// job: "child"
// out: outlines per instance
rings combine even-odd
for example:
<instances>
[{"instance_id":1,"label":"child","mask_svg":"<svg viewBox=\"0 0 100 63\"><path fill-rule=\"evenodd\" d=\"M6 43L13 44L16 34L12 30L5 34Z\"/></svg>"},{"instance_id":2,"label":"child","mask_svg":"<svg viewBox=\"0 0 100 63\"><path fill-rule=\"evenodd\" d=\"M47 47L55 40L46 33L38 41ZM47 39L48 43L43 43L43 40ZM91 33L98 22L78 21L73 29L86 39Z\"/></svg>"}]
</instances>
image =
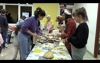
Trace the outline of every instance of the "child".
<instances>
[{"instance_id":1,"label":"child","mask_svg":"<svg viewBox=\"0 0 100 63\"><path fill-rule=\"evenodd\" d=\"M0 28L0 57L4 56L2 54L1 56L2 47L3 41L4 43L1 33L1 26Z\"/></svg>"},{"instance_id":2,"label":"child","mask_svg":"<svg viewBox=\"0 0 100 63\"><path fill-rule=\"evenodd\" d=\"M57 16L56 21L57 22L58 22L57 28L60 29L59 32L62 32L61 27L62 24L63 26L63 20L62 16Z\"/></svg>"},{"instance_id":3,"label":"child","mask_svg":"<svg viewBox=\"0 0 100 63\"><path fill-rule=\"evenodd\" d=\"M72 58L74 60L82 60L84 55L85 55L86 51L86 46L89 33L89 29L87 23L85 22L89 20L88 19L86 11L84 7L76 9L74 13L73 14L75 21L79 23L79 25L73 34L73 35L66 38L66 42L70 42L71 44Z\"/></svg>"},{"instance_id":4,"label":"child","mask_svg":"<svg viewBox=\"0 0 100 63\"><path fill-rule=\"evenodd\" d=\"M52 33L53 29L54 31L54 26L53 22L50 17L50 15L47 15L47 20L48 20L45 25L44 28L45 29L46 29L50 32L48 33Z\"/></svg>"},{"instance_id":5,"label":"child","mask_svg":"<svg viewBox=\"0 0 100 63\"><path fill-rule=\"evenodd\" d=\"M18 38L18 32L20 31L21 27L21 25L17 25L15 29L14 36L14 40L15 52L13 59L13 60L17 60L16 59L18 53L18 49L20 54L20 45ZM22 55L20 55L20 56L21 56Z\"/></svg>"},{"instance_id":6,"label":"child","mask_svg":"<svg viewBox=\"0 0 100 63\"><path fill-rule=\"evenodd\" d=\"M8 34L7 40L7 44L8 44L12 43L10 41L12 32L14 32L9 28L12 26L9 26L7 36Z\"/></svg>"},{"instance_id":7,"label":"child","mask_svg":"<svg viewBox=\"0 0 100 63\"><path fill-rule=\"evenodd\" d=\"M23 24L26 18L25 16L22 16L20 20L17 20L19 21L15 24L18 25L22 25L22 22Z\"/></svg>"}]
</instances>

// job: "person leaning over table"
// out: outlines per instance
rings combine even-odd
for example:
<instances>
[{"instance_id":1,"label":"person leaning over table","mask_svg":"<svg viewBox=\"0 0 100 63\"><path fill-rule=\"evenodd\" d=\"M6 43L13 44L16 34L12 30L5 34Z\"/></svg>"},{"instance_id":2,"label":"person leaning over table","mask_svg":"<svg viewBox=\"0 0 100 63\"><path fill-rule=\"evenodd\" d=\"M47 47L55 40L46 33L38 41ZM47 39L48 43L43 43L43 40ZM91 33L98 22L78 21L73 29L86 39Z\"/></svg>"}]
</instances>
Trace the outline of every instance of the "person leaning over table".
<instances>
[{"instance_id":1,"label":"person leaning over table","mask_svg":"<svg viewBox=\"0 0 100 63\"><path fill-rule=\"evenodd\" d=\"M84 7L76 9L74 13L73 14L75 21L79 23L79 25L73 34L73 35L66 38L66 42L70 42L71 44L72 58L74 60L82 60L84 55L85 55L86 51L86 46L89 32L89 29L87 23L85 22L89 20L88 19L86 11Z\"/></svg>"},{"instance_id":2,"label":"person leaning over table","mask_svg":"<svg viewBox=\"0 0 100 63\"><path fill-rule=\"evenodd\" d=\"M39 37L34 37L32 36L31 38L32 42L31 51L33 49L36 43L36 41L38 38ZM38 21L38 26L40 31L42 32L41 25L40 21Z\"/></svg>"},{"instance_id":3,"label":"person leaning over table","mask_svg":"<svg viewBox=\"0 0 100 63\"><path fill-rule=\"evenodd\" d=\"M47 38L49 37L44 36L44 34L39 31L38 22L39 21L43 19L45 15L46 15L44 10L43 10L39 7L37 8L36 9L34 13L34 16L30 17L27 19L26 20L22 26L21 25L21 29L19 33L18 32L18 37L20 44L21 56L21 60L26 60L26 59L28 56L30 52L30 43L31 37L30 39L31 36L38 37L37 33L38 34L40 34L45 37Z\"/></svg>"},{"instance_id":4,"label":"person leaning over table","mask_svg":"<svg viewBox=\"0 0 100 63\"><path fill-rule=\"evenodd\" d=\"M64 39L70 36L72 36L73 33L76 29L76 24L74 20L71 15L71 14L68 10L64 13L65 17L64 19L67 20L65 31L65 33L59 34L56 35L59 37L61 37L61 39ZM68 50L71 56L71 43L65 41L65 45Z\"/></svg>"}]
</instances>

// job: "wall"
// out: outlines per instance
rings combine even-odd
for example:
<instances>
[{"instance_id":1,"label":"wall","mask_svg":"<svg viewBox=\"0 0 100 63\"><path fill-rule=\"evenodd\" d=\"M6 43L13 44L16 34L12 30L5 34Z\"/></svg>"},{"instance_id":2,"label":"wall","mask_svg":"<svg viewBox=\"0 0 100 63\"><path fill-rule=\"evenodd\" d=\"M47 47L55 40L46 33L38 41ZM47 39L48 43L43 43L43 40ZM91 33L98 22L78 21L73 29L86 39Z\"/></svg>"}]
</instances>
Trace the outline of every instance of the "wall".
<instances>
[{"instance_id":1,"label":"wall","mask_svg":"<svg viewBox=\"0 0 100 63\"><path fill-rule=\"evenodd\" d=\"M89 29L89 35L87 45L87 49L90 53L94 54L94 49L95 41L96 27L97 19L97 15L98 3L76 3L75 7L76 5L76 9L79 8L84 7L86 9L89 21L90 22L87 22Z\"/></svg>"},{"instance_id":2,"label":"wall","mask_svg":"<svg viewBox=\"0 0 100 63\"><path fill-rule=\"evenodd\" d=\"M14 6L13 4L13 6L9 5L6 5L6 10L8 10L8 13L11 13L11 17L17 21L18 10L18 6Z\"/></svg>"},{"instance_id":3,"label":"wall","mask_svg":"<svg viewBox=\"0 0 100 63\"><path fill-rule=\"evenodd\" d=\"M54 28L57 29L57 22L55 22L56 18L56 17L58 14L58 3L34 3L34 12L38 6L39 7L40 7L47 12L46 15L50 15L52 20L54 21ZM47 20L45 16L43 19L44 20L39 21L42 23L45 23Z\"/></svg>"}]
</instances>

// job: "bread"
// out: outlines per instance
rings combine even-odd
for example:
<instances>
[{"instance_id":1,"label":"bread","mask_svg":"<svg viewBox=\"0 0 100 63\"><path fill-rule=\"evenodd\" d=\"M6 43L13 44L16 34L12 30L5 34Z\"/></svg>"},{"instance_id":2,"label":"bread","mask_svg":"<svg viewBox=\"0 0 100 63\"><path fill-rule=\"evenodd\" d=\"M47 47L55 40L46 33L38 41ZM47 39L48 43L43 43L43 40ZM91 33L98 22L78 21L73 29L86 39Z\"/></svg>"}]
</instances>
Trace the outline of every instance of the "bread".
<instances>
[{"instance_id":1,"label":"bread","mask_svg":"<svg viewBox=\"0 0 100 63\"><path fill-rule=\"evenodd\" d=\"M49 34L49 36L54 36L54 34Z\"/></svg>"},{"instance_id":2,"label":"bread","mask_svg":"<svg viewBox=\"0 0 100 63\"><path fill-rule=\"evenodd\" d=\"M43 57L49 59L53 58L54 57L52 51L50 50L44 54Z\"/></svg>"}]
</instances>

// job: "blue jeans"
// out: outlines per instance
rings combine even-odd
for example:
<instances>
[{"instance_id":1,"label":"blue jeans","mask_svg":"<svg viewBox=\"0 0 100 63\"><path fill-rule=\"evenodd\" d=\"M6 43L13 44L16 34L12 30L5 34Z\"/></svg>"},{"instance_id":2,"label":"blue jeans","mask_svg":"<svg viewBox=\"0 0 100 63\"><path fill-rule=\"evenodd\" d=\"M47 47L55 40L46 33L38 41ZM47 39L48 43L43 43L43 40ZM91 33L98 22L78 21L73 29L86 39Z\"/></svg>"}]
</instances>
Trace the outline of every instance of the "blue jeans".
<instances>
[{"instance_id":1,"label":"blue jeans","mask_svg":"<svg viewBox=\"0 0 100 63\"><path fill-rule=\"evenodd\" d=\"M8 35L7 39L7 43L9 43L11 38L11 35Z\"/></svg>"},{"instance_id":2,"label":"blue jeans","mask_svg":"<svg viewBox=\"0 0 100 63\"><path fill-rule=\"evenodd\" d=\"M3 32L1 32L4 42L2 45L2 48L5 48L6 37L7 35L7 30Z\"/></svg>"},{"instance_id":3,"label":"blue jeans","mask_svg":"<svg viewBox=\"0 0 100 63\"><path fill-rule=\"evenodd\" d=\"M23 34L20 32L18 32L18 37L20 44L21 56L21 60L26 60L26 59L28 56L31 50L30 49L31 36L26 36L28 35Z\"/></svg>"}]
</instances>

